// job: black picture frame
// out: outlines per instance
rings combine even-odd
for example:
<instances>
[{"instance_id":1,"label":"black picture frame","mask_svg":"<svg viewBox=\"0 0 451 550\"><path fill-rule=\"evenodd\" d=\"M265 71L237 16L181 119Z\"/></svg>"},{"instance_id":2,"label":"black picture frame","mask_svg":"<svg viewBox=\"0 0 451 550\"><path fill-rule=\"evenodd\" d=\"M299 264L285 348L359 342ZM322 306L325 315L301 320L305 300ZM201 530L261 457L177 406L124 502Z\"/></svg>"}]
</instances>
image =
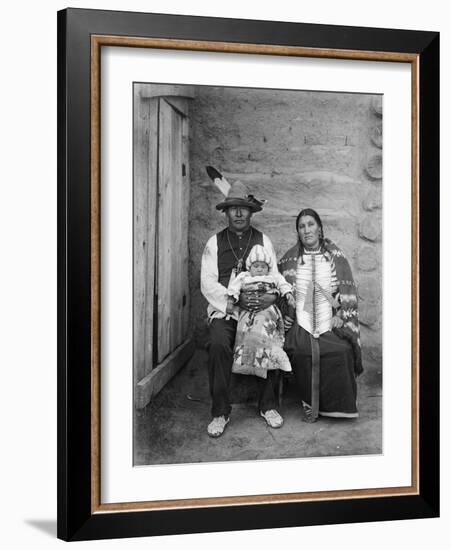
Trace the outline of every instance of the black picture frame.
<instances>
[{"instance_id":1,"label":"black picture frame","mask_svg":"<svg viewBox=\"0 0 451 550\"><path fill-rule=\"evenodd\" d=\"M81 540L252 529L435 517L439 515L439 183L439 33L418 31L321 25L77 9L69 9L58 12L58 537L65 540ZM97 512L93 510L92 449L96 443L92 436L92 279L91 202L92 184L91 83L92 35L218 42L311 48L331 50L330 57L338 57L337 52L375 52L375 58L389 52L414 55L417 59L418 80L417 95L419 109L418 126L418 177L419 231L418 236L419 264L418 291L419 383L418 387L419 421L418 494L310 501L145 510Z\"/></svg>"}]
</instances>

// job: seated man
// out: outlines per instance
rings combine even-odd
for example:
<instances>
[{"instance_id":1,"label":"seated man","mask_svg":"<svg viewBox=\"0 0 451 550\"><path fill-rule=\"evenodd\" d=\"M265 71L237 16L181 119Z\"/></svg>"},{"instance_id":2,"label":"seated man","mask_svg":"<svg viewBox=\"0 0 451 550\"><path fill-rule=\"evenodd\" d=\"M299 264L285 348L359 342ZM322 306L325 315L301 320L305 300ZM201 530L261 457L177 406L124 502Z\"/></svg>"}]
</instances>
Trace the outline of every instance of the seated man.
<instances>
[{"instance_id":1,"label":"seated man","mask_svg":"<svg viewBox=\"0 0 451 550\"><path fill-rule=\"evenodd\" d=\"M263 204L247 193L243 183L237 182L232 184L224 201L217 205L216 209L224 212L228 223L227 227L209 239L204 250L201 263L201 291L208 302L208 314L210 329L210 343L208 365L210 394L212 399L212 419L207 430L209 437L220 437L228 423L231 410L230 399L230 387L234 345L239 308L228 302L227 288L229 284L246 266L246 259L253 246L258 244L264 246L273 257L272 268L277 273L277 263L273 246L268 237L250 225L252 214L261 210ZM271 428L279 428L284 421L276 409L279 370L271 370L266 379L259 378L260 390L258 407L262 416ZM240 300L239 306L252 311L259 311L274 303L276 296L272 294L264 294L260 297L255 296Z\"/></svg>"}]
</instances>

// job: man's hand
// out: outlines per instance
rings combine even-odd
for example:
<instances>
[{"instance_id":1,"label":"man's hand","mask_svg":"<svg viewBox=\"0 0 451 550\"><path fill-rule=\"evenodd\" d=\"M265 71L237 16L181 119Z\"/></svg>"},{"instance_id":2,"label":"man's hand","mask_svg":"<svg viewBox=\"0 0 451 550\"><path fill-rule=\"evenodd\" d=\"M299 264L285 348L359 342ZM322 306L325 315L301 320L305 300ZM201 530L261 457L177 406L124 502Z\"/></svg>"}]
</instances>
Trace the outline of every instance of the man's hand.
<instances>
[{"instance_id":1,"label":"man's hand","mask_svg":"<svg viewBox=\"0 0 451 550\"><path fill-rule=\"evenodd\" d=\"M266 293L260 296L248 293L240 293L239 306L247 311L256 312L263 310L274 304L277 298L277 295L270 293Z\"/></svg>"},{"instance_id":2,"label":"man's hand","mask_svg":"<svg viewBox=\"0 0 451 550\"><path fill-rule=\"evenodd\" d=\"M342 319L340 317L336 316L334 316L331 321L331 328L341 328L343 325L344 324Z\"/></svg>"},{"instance_id":3,"label":"man's hand","mask_svg":"<svg viewBox=\"0 0 451 550\"><path fill-rule=\"evenodd\" d=\"M232 315L234 311L234 301L232 297L228 297L226 312L228 315Z\"/></svg>"}]
</instances>

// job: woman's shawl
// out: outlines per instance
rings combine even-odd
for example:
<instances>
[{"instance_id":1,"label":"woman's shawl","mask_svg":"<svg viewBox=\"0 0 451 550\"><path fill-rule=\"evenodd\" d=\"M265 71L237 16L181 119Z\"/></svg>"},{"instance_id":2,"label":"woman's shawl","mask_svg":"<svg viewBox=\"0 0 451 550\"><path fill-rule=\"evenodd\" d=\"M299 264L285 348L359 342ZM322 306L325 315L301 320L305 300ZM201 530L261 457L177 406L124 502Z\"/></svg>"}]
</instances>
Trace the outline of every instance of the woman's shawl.
<instances>
[{"instance_id":1,"label":"woman's shawl","mask_svg":"<svg viewBox=\"0 0 451 550\"><path fill-rule=\"evenodd\" d=\"M357 376L363 372L360 339L360 329L358 317L358 304L357 291L350 266L342 251L329 239L323 239L323 246L324 254L327 259L335 264L336 273L338 288L338 293L335 297L339 299L340 305L337 312L343 321L343 326L340 328L334 328L333 331L340 337L349 340L352 346L354 354L354 369ZM300 249L299 242L285 253L278 265L278 269L288 282L295 287L295 282L298 258L300 254Z\"/></svg>"}]
</instances>

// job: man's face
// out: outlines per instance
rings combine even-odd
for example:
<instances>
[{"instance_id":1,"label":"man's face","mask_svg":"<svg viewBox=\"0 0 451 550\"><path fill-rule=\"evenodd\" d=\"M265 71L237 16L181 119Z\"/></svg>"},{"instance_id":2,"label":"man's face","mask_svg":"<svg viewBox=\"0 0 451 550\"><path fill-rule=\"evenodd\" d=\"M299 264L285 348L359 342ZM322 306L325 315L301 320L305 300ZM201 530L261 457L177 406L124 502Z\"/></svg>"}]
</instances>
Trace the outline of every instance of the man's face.
<instances>
[{"instance_id":1,"label":"man's face","mask_svg":"<svg viewBox=\"0 0 451 550\"><path fill-rule=\"evenodd\" d=\"M228 220L229 228L231 231L240 233L245 231L249 228L252 214L251 210L247 207L237 206L229 206L225 212L225 214Z\"/></svg>"}]
</instances>

